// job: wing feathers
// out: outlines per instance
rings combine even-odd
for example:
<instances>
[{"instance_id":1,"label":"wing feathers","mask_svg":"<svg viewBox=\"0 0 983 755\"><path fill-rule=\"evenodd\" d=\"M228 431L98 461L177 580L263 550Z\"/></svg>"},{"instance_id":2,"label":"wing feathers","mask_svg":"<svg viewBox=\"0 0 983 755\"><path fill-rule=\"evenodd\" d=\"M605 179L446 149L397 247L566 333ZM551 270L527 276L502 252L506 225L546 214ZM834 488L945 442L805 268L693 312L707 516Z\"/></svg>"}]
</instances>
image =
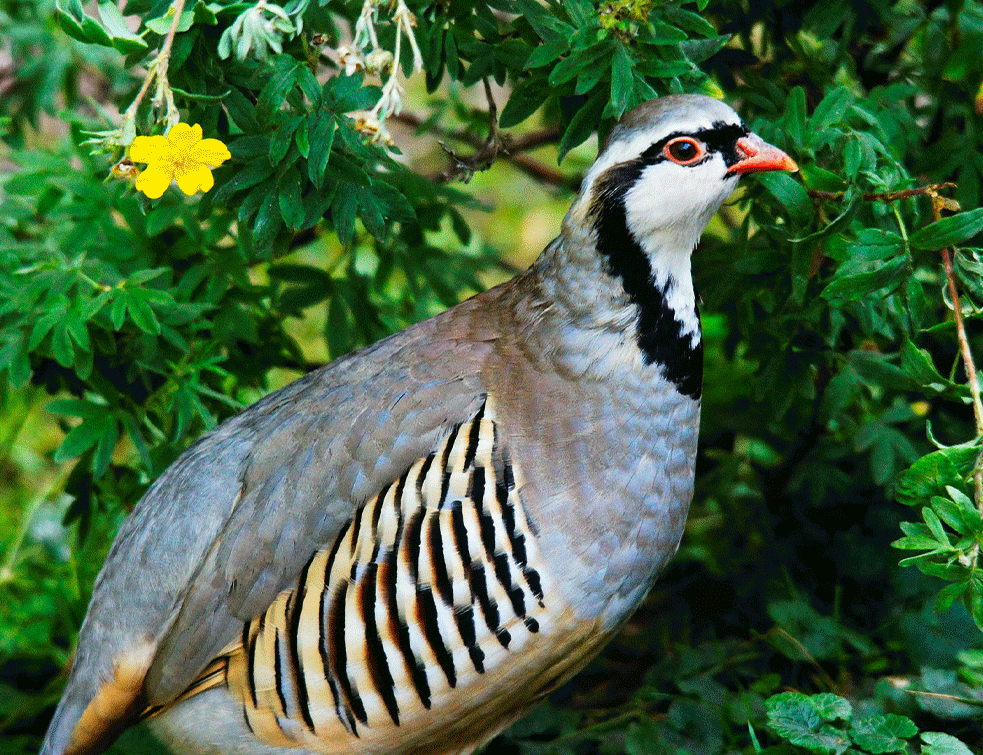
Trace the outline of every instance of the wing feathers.
<instances>
[{"instance_id":1,"label":"wing feathers","mask_svg":"<svg viewBox=\"0 0 983 755\"><path fill-rule=\"evenodd\" d=\"M476 742L493 733L517 699L531 703L601 640L595 628L576 624L542 565L533 528L520 499L521 478L499 441L492 403L487 401L469 421L453 427L436 447L354 511L329 548L312 555L294 587L283 591L264 614L245 624L244 640L228 650L229 686L259 739L274 746L288 742L324 753L344 752L356 741L367 753L388 748L396 727L409 743L449 721L472 721L476 729L460 735ZM502 690L508 691L508 707L500 702Z\"/></svg>"}]
</instances>

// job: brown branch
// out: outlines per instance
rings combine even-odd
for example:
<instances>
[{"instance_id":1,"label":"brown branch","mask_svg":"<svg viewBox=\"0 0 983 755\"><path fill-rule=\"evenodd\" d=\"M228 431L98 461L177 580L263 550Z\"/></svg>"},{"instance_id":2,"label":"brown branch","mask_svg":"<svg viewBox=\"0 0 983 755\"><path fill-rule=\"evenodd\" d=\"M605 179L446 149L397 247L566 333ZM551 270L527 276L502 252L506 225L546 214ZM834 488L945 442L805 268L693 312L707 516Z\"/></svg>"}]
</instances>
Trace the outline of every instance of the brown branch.
<instances>
[{"instance_id":1,"label":"brown branch","mask_svg":"<svg viewBox=\"0 0 983 755\"><path fill-rule=\"evenodd\" d=\"M861 195L862 199L866 201L877 201L886 203L918 196L936 196L942 190L956 187L955 183L947 182L940 184L936 184L893 192L874 193L868 192ZM807 189L809 196L822 201L843 201L846 192L834 192L815 189Z\"/></svg>"},{"instance_id":2,"label":"brown branch","mask_svg":"<svg viewBox=\"0 0 983 755\"><path fill-rule=\"evenodd\" d=\"M947 285L952 304L957 337L970 391L975 421L977 438L983 437L983 403L979 381L963 319L954 266L955 249L950 246L941 250ZM957 187L952 181L894 192L865 193L860 196L867 201L889 202L920 196L927 196L931 199L934 221L940 221L942 209L958 209L958 205L952 200L941 195L940 191ZM978 510L983 516L983 453L981 453L973 470L975 501ZM818 201L842 201L846 193L808 189L809 196Z\"/></svg>"},{"instance_id":3,"label":"brown branch","mask_svg":"<svg viewBox=\"0 0 983 755\"><path fill-rule=\"evenodd\" d=\"M506 143L508 149L502 148L494 156L506 160L537 181L559 187L577 189L582 181L580 176L569 176L546 164L522 153L557 141L560 135L558 127L549 127L512 139L507 135L500 135L500 139ZM453 131L431 126L431 131L442 139L460 142L479 149L484 149L487 142L472 131L467 130ZM414 128L419 128L425 124L424 118L411 113L401 113L390 118ZM443 183L453 179L457 174L453 165L449 169L430 175L432 180ZM470 159L461 158L454 151L438 140L442 148L454 161L458 161L465 167L475 161L481 153Z\"/></svg>"},{"instance_id":4,"label":"brown branch","mask_svg":"<svg viewBox=\"0 0 983 755\"><path fill-rule=\"evenodd\" d=\"M945 247L941 251L949 293L951 298L959 345L969 385L976 427L977 438L983 435L983 404L978 377L963 320L953 261L955 251L954 247ZM979 512L983 515L983 454L977 460L973 473L976 505ZM930 195L932 199L933 217L935 221L941 220L941 211L945 204L945 199L933 191Z\"/></svg>"}]
</instances>

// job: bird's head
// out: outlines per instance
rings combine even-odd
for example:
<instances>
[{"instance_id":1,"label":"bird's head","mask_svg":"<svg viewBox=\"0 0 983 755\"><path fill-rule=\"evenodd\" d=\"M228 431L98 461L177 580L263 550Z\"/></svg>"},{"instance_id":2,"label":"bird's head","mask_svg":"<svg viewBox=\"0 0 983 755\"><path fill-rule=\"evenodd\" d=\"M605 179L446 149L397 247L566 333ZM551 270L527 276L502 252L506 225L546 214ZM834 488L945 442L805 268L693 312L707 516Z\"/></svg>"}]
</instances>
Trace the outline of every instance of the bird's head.
<instances>
[{"instance_id":1,"label":"bird's head","mask_svg":"<svg viewBox=\"0 0 983 755\"><path fill-rule=\"evenodd\" d=\"M573 211L596 226L604 213L624 212L625 223L635 241L650 254L656 250L691 252L706 224L736 186L741 175L751 172L779 170L796 171L797 167L790 157L751 132L734 110L723 102L701 95L677 95L652 100L633 109L612 129L584 182L584 190Z\"/></svg>"}]
</instances>

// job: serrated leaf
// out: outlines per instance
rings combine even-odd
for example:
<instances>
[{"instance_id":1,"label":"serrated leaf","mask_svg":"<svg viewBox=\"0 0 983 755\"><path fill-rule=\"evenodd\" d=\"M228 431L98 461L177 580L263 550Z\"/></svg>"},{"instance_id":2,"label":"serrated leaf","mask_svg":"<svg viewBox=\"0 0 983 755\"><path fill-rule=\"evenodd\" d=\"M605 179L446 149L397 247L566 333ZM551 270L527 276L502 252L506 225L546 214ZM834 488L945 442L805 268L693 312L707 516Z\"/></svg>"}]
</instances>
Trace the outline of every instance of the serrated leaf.
<instances>
[{"instance_id":1,"label":"serrated leaf","mask_svg":"<svg viewBox=\"0 0 983 755\"><path fill-rule=\"evenodd\" d=\"M791 744L803 747L813 752L842 754L849 746L850 742L843 732L825 723L813 703L804 695L797 693L781 693L770 698L766 702L768 713L768 725L777 734L787 739Z\"/></svg>"},{"instance_id":2,"label":"serrated leaf","mask_svg":"<svg viewBox=\"0 0 983 755\"><path fill-rule=\"evenodd\" d=\"M218 188L212 196L213 202L218 203L227 201L235 192L245 190L257 185L273 175L274 171L266 159L251 161L241 169L236 171L233 175Z\"/></svg>"},{"instance_id":3,"label":"serrated leaf","mask_svg":"<svg viewBox=\"0 0 983 755\"><path fill-rule=\"evenodd\" d=\"M556 17L550 8L544 6L535 0L514 0L517 11L511 11L521 13L521 17L528 22L544 41L552 40L562 37L568 38L574 33L574 28L564 21Z\"/></svg>"},{"instance_id":4,"label":"serrated leaf","mask_svg":"<svg viewBox=\"0 0 983 755\"><path fill-rule=\"evenodd\" d=\"M247 134L256 134L260 129L254 106L244 94L237 88L233 87L223 102L228 115L240 130ZM230 151L235 155L234 144L229 144Z\"/></svg>"},{"instance_id":5,"label":"serrated leaf","mask_svg":"<svg viewBox=\"0 0 983 755\"><path fill-rule=\"evenodd\" d=\"M273 191L264 197L258 209L253 227L255 245L263 248L269 247L280 228L282 221L279 211L279 191Z\"/></svg>"},{"instance_id":6,"label":"serrated leaf","mask_svg":"<svg viewBox=\"0 0 983 755\"><path fill-rule=\"evenodd\" d=\"M844 698L832 693L822 693L813 695L809 698L810 702L816 709L820 716L825 720L829 721L842 720L849 721L852 717L852 707L849 701Z\"/></svg>"},{"instance_id":7,"label":"serrated leaf","mask_svg":"<svg viewBox=\"0 0 983 755\"><path fill-rule=\"evenodd\" d=\"M667 19L676 25L692 33L705 37L716 37L717 31L714 26L700 15L673 5L667 5L664 10Z\"/></svg>"},{"instance_id":8,"label":"serrated leaf","mask_svg":"<svg viewBox=\"0 0 983 755\"><path fill-rule=\"evenodd\" d=\"M924 507L922 510L922 516L932 535L937 541L936 547L940 546L944 548L951 547L951 543L939 517L932 508Z\"/></svg>"},{"instance_id":9,"label":"serrated leaf","mask_svg":"<svg viewBox=\"0 0 983 755\"><path fill-rule=\"evenodd\" d=\"M872 716L855 721L850 730L850 735L855 745L864 749L873 755L880 755L893 752L906 752L907 748L906 739L915 735L919 728L908 718L894 714Z\"/></svg>"},{"instance_id":10,"label":"serrated leaf","mask_svg":"<svg viewBox=\"0 0 983 755\"><path fill-rule=\"evenodd\" d=\"M75 350L67 329L62 322L51 331L51 337L52 353L58 363L64 367L70 367L74 364L75 358Z\"/></svg>"},{"instance_id":11,"label":"serrated leaf","mask_svg":"<svg viewBox=\"0 0 983 755\"><path fill-rule=\"evenodd\" d=\"M50 402L44 407L47 411L58 414L83 418L93 418L106 412L107 408L103 405L97 404L81 399L61 399Z\"/></svg>"},{"instance_id":12,"label":"serrated leaf","mask_svg":"<svg viewBox=\"0 0 983 755\"><path fill-rule=\"evenodd\" d=\"M297 115L290 118L273 130L269 144L269 156L271 165L275 166L279 165L286 155L292 143L293 139L294 133L304 121L304 116Z\"/></svg>"},{"instance_id":13,"label":"serrated leaf","mask_svg":"<svg viewBox=\"0 0 983 755\"><path fill-rule=\"evenodd\" d=\"M867 228L858 232L855 241L848 245L851 258L858 257L868 260L875 261L888 259L894 257L903 251L903 239L896 233L875 228Z\"/></svg>"},{"instance_id":14,"label":"serrated leaf","mask_svg":"<svg viewBox=\"0 0 983 755\"><path fill-rule=\"evenodd\" d=\"M956 245L973 237L983 229L983 208L978 208L973 210L959 213L932 223L920 229L911 235L909 240L912 247L918 249L932 251L942 249L949 246Z\"/></svg>"}]
</instances>

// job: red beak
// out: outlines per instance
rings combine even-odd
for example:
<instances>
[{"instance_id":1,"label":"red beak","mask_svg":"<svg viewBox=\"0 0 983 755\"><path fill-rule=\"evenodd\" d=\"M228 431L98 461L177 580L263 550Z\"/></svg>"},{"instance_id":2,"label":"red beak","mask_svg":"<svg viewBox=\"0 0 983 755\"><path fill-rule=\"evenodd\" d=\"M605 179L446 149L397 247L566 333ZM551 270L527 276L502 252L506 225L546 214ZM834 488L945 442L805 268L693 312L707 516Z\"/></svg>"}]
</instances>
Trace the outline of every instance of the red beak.
<instances>
[{"instance_id":1,"label":"red beak","mask_svg":"<svg viewBox=\"0 0 983 755\"><path fill-rule=\"evenodd\" d=\"M744 155L742 159L731 167L727 172L740 174L779 170L794 172L798 170L797 164L783 151L769 144L753 133L738 140L737 145L738 151Z\"/></svg>"}]
</instances>

